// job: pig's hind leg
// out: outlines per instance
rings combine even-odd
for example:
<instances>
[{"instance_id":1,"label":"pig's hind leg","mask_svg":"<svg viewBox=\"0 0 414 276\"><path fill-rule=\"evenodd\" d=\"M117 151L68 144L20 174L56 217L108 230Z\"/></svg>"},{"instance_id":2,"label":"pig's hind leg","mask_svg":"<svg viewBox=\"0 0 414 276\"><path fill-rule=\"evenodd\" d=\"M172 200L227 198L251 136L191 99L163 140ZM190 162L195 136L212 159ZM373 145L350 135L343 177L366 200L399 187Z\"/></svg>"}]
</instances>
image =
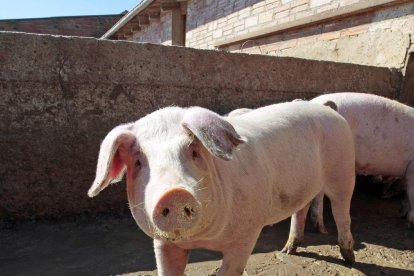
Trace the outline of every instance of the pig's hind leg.
<instances>
[{"instance_id":1,"label":"pig's hind leg","mask_svg":"<svg viewBox=\"0 0 414 276\"><path fill-rule=\"evenodd\" d=\"M331 203L331 207L334 219L337 227L338 235L338 245L339 245L341 254L344 259L346 264L351 264L355 262L355 258L353 248L354 244L353 237L351 231L351 226L350 207L354 184L354 178L349 179L349 183L343 182L344 185L340 185L339 180L336 184L336 189L329 191L327 189L326 193L329 198Z\"/></svg>"},{"instance_id":2,"label":"pig's hind leg","mask_svg":"<svg viewBox=\"0 0 414 276\"><path fill-rule=\"evenodd\" d=\"M310 203L303 208L294 214L293 214L291 218L291 222L289 236L288 240L286 244L282 250L283 253L291 254L295 254L297 249L300 245L303 240L304 234L304 230L306 221L306 217L309 209Z\"/></svg>"}]
</instances>

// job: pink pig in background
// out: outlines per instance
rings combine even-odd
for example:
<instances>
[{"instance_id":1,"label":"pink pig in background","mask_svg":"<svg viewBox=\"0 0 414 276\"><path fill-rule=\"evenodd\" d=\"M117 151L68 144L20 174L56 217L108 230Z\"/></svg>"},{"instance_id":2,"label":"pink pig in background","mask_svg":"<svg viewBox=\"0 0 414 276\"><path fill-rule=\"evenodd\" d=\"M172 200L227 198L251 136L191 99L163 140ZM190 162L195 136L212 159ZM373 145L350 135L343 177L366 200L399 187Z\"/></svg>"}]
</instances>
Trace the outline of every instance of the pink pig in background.
<instances>
[{"instance_id":1,"label":"pink pig in background","mask_svg":"<svg viewBox=\"0 0 414 276\"><path fill-rule=\"evenodd\" d=\"M322 95L311 100L312 102L324 104L328 101L332 101L336 104L338 112L347 120L353 133L355 142L356 170L357 174L368 175L379 175L405 178L407 198L408 196L409 206L406 211L409 227L414 227L414 119L414 109L399 102L375 95L360 93L348 93L338 93ZM323 192L314 201L311 211L315 226L318 227L320 232L326 232L323 222Z\"/></svg>"},{"instance_id":2,"label":"pink pig in background","mask_svg":"<svg viewBox=\"0 0 414 276\"><path fill-rule=\"evenodd\" d=\"M352 134L347 123L338 113L327 107L307 102L277 104L257 109L242 115L226 118L201 107L182 108L170 107L156 111L133 123L117 126L107 135L101 145L97 168L96 178L88 193L92 198L113 182L119 181L126 172L128 198L133 217L140 228L154 240L154 247L159 275L183 275L190 249L205 248L223 253L223 263L217 275L241 275L263 227L283 220L294 214L291 221L293 227L284 251L294 252L303 238L303 227L310 201L322 190L331 200L333 214L337 223L340 251L346 262L353 263L354 257L349 211L355 176L355 161Z\"/></svg>"}]
</instances>

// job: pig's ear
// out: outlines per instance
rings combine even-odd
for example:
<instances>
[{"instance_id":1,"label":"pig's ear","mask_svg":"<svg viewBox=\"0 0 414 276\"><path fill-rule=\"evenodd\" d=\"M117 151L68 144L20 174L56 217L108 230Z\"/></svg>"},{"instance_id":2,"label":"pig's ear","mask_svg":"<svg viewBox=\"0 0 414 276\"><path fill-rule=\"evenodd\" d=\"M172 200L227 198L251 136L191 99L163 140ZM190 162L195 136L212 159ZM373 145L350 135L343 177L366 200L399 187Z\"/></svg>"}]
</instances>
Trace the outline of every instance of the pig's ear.
<instances>
[{"instance_id":1,"label":"pig's ear","mask_svg":"<svg viewBox=\"0 0 414 276\"><path fill-rule=\"evenodd\" d=\"M236 146L247 141L246 138L240 136L231 124L217 114L206 109L198 107L192 107L187 110L181 123L183 127L196 136L211 154L225 160L231 160L233 151Z\"/></svg>"},{"instance_id":2,"label":"pig's ear","mask_svg":"<svg viewBox=\"0 0 414 276\"><path fill-rule=\"evenodd\" d=\"M96 177L91 187L88 192L89 197L93 197L97 195L110 184L121 181L126 170L126 166L121 156L120 151L121 148L130 149L136 139L134 134L129 129L129 125L123 125L115 128L107 134L101 145L98 160L96 173Z\"/></svg>"}]
</instances>

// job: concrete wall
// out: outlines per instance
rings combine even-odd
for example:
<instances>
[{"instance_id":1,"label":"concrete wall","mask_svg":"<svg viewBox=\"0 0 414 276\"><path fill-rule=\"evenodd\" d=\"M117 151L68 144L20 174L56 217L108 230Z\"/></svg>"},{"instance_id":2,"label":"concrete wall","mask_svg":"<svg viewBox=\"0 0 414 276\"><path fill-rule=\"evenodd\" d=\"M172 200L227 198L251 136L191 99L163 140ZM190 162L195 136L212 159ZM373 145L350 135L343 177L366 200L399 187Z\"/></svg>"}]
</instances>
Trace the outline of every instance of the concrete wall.
<instances>
[{"instance_id":1,"label":"concrete wall","mask_svg":"<svg viewBox=\"0 0 414 276\"><path fill-rule=\"evenodd\" d=\"M223 113L238 107L254 107L297 98L311 98L323 92L336 91L355 91L376 93L392 98L398 96L401 85L401 74L395 70L362 66L279 57L239 54L128 42L99 40L90 38L61 37L0 32L0 153L0 218L20 218L52 216L122 210L127 208L124 184L109 187L97 199L89 199L86 193L94 178L96 162L100 143L108 131L118 124L134 120L161 107L172 105L186 106L199 105Z\"/></svg>"}]
</instances>

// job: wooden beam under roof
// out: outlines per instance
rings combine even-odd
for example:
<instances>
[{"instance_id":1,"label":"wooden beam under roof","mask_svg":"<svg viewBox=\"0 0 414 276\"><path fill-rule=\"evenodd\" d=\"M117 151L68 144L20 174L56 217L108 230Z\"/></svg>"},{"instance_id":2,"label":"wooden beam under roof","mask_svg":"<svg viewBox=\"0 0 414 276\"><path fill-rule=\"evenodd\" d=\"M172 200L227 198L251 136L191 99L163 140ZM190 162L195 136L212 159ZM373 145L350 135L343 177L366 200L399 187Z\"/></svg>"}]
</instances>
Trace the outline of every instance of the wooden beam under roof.
<instances>
[{"instance_id":1,"label":"wooden beam under roof","mask_svg":"<svg viewBox=\"0 0 414 276\"><path fill-rule=\"evenodd\" d=\"M185 15L182 15L181 8L171 9L172 16L171 21L172 19L172 37L171 35L172 41L172 45L183 46L185 46Z\"/></svg>"},{"instance_id":2,"label":"wooden beam under roof","mask_svg":"<svg viewBox=\"0 0 414 276\"><path fill-rule=\"evenodd\" d=\"M149 21L152 22L159 22L160 20L160 12L152 12L150 13L149 14Z\"/></svg>"},{"instance_id":3,"label":"wooden beam under roof","mask_svg":"<svg viewBox=\"0 0 414 276\"><path fill-rule=\"evenodd\" d=\"M151 6L147 8L144 10L144 11L149 14L152 13L156 12L160 12L161 10L160 6Z\"/></svg>"},{"instance_id":4,"label":"wooden beam under roof","mask_svg":"<svg viewBox=\"0 0 414 276\"><path fill-rule=\"evenodd\" d=\"M180 2L179 2L175 0L161 0L161 11L169 11L171 10L180 8L181 6Z\"/></svg>"}]
</instances>

